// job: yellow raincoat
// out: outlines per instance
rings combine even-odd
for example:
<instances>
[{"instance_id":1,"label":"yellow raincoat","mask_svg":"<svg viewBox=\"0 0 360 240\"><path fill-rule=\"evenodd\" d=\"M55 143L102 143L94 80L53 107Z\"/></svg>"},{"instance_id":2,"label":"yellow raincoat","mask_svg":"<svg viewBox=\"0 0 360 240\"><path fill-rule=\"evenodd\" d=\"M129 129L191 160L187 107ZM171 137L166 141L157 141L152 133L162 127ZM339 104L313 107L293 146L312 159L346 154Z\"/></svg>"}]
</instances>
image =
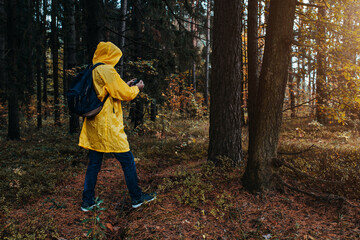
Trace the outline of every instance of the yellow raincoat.
<instances>
[{"instance_id":1,"label":"yellow raincoat","mask_svg":"<svg viewBox=\"0 0 360 240\"><path fill-rule=\"evenodd\" d=\"M139 88L137 86L129 87L121 78L114 68L122 56L121 50L111 42L100 42L98 45L93 58L93 64L100 62L104 63L104 65L100 65L95 68L92 73L95 88L98 98L102 101L109 93L109 96L99 114L91 118L85 118L79 140L79 146L80 146L86 149L94 150L99 152L116 153L126 152L130 150L126 135L124 131L123 116L121 101L129 101L135 98L139 92Z\"/></svg>"}]
</instances>

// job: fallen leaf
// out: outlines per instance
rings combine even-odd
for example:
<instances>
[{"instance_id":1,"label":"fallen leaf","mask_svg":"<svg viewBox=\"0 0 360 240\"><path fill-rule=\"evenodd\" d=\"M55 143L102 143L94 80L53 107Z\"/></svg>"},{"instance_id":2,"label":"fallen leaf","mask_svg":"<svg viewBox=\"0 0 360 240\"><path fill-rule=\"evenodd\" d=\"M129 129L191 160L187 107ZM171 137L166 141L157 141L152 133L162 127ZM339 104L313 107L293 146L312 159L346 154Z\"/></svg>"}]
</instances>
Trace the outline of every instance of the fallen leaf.
<instances>
[{"instance_id":1,"label":"fallen leaf","mask_svg":"<svg viewBox=\"0 0 360 240\"><path fill-rule=\"evenodd\" d=\"M105 223L106 229L107 227L110 231L114 232L115 231L113 226L111 226L113 225L109 223Z\"/></svg>"}]
</instances>

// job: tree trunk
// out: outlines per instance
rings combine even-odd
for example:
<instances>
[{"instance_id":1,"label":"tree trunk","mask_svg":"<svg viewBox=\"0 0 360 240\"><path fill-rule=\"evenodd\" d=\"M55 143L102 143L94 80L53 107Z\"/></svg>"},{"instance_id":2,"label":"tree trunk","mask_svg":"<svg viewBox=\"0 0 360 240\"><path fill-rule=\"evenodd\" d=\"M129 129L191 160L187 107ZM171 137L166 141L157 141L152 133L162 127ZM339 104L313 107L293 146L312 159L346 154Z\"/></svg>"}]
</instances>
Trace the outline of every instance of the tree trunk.
<instances>
[{"instance_id":1,"label":"tree trunk","mask_svg":"<svg viewBox=\"0 0 360 240\"><path fill-rule=\"evenodd\" d=\"M243 7L241 3L237 1L225 0L216 0L214 7L213 39L212 68L210 92L211 96L210 113L210 128L209 135L210 139L208 153L208 159L218 164L220 163L218 157L228 157L235 163L242 161L243 157L241 138L241 80L240 82L242 67L240 64L241 60L241 23Z\"/></svg>"},{"instance_id":2,"label":"tree trunk","mask_svg":"<svg viewBox=\"0 0 360 240\"><path fill-rule=\"evenodd\" d=\"M17 0L6 0L6 7L5 5L7 16L7 50L8 48L7 58L8 80L7 85L8 93L7 91L8 105L8 133L7 137L11 140L20 140L20 129L19 114L18 91L18 76L17 65L18 45L18 41L19 37L17 31L18 31L17 20Z\"/></svg>"},{"instance_id":3,"label":"tree trunk","mask_svg":"<svg viewBox=\"0 0 360 240\"><path fill-rule=\"evenodd\" d=\"M191 19L191 31L193 35L192 44L195 50L197 49L197 37L196 39L197 32L196 19L197 18L193 17ZM196 71L196 62L194 58L192 65L192 82L193 88L195 93L196 91L197 86ZM194 0L196 1L191 1L192 8L193 10L197 7L198 1L199 0Z\"/></svg>"},{"instance_id":4,"label":"tree trunk","mask_svg":"<svg viewBox=\"0 0 360 240\"><path fill-rule=\"evenodd\" d=\"M207 9L206 32L206 51L205 76L206 74L205 83L205 91L204 95L205 101L205 105L208 106L208 101L209 85L210 73L209 75L210 55L210 36L211 18L211 0L207 0Z\"/></svg>"},{"instance_id":5,"label":"tree trunk","mask_svg":"<svg viewBox=\"0 0 360 240\"><path fill-rule=\"evenodd\" d=\"M85 11L87 27L87 48L88 52L87 54L89 63L90 62L92 62L93 55L99 42L105 40L103 32L103 27L105 23L104 18L104 8L103 1L101 0L95 0L91 1L85 1Z\"/></svg>"},{"instance_id":6,"label":"tree trunk","mask_svg":"<svg viewBox=\"0 0 360 240\"><path fill-rule=\"evenodd\" d=\"M291 112L291 118L295 118L296 117L295 104L294 84L294 77L293 70L291 66L291 61L290 59L290 64L289 68L290 68L288 84L289 88L289 96Z\"/></svg>"},{"instance_id":7,"label":"tree trunk","mask_svg":"<svg viewBox=\"0 0 360 240\"><path fill-rule=\"evenodd\" d=\"M271 189L275 186L274 176L275 170L272 164L272 159L276 157L276 153L282 117L282 109L288 75L288 71L290 56L294 20L295 14L296 0L271 0L268 25L266 32L264 56L262 67L259 79L259 84L257 104L255 111L255 117L251 120L254 127L254 132L251 132L249 147L249 156L248 161L243 179L244 186L249 190L253 192Z\"/></svg>"},{"instance_id":8,"label":"tree trunk","mask_svg":"<svg viewBox=\"0 0 360 240\"><path fill-rule=\"evenodd\" d=\"M140 0L136 0L132 2L134 6L133 26L135 33L135 48L136 48L134 52L135 52L135 58L133 59L137 60L137 58L141 58L142 56L142 46L141 42L142 38L142 28L141 15L142 3Z\"/></svg>"},{"instance_id":9,"label":"tree trunk","mask_svg":"<svg viewBox=\"0 0 360 240\"><path fill-rule=\"evenodd\" d=\"M243 38L241 38L241 57L240 66L242 66L241 76L240 80L241 84L241 91L240 95L241 103L241 125L244 126L246 125L245 111L248 101L246 93L245 95L246 84L244 76L244 70L243 70L245 65L244 61L245 53L244 55L245 43L247 41L243 41ZM244 30L245 28L245 23L243 18L243 14L242 12L241 19L241 32L242 34L246 32ZM244 5L244 1L242 0L240 0L241 4Z\"/></svg>"},{"instance_id":10,"label":"tree trunk","mask_svg":"<svg viewBox=\"0 0 360 240\"><path fill-rule=\"evenodd\" d=\"M66 55L67 69L73 69L76 65L76 42L75 19L75 0L66 0L64 4L65 10L65 21L67 24L67 31L65 34L66 41L66 45L65 49L67 54ZM74 114L75 113L70 112L69 119L69 133L75 133L79 131L80 127L79 119L78 115ZM71 84L72 74L67 73L65 78L69 87Z\"/></svg>"},{"instance_id":11,"label":"tree trunk","mask_svg":"<svg viewBox=\"0 0 360 240\"><path fill-rule=\"evenodd\" d=\"M121 38L120 36L119 46L121 50L122 51L124 52L125 41L126 25L126 21L127 15L126 17L127 11L127 0L122 0L121 3L121 15L120 30ZM120 71L119 73L122 78L125 76L123 75L124 69L124 55L120 60Z\"/></svg>"},{"instance_id":12,"label":"tree trunk","mask_svg":"<svg viewBox=\"0 0 360 240\"><path fill-rule=\"evenodd\" d=\"M143 53L142 50L142 24L143 26L142 19L141 11L142 9L142 1L138 0L136 0L132 2L134 9L133 23L132 21L135 36L135 55L133 59L136 61L138 58L142 58ZM143 99L138 97L135 101L134 99L135 104L132 105L132 109L131 110L133 114L132 123L134 123L134 129L143 124L144 120L143 118L144 114L144 101Z\"/></svg>"},{"instance_id":13,"label":"tree trunk","mask_svg":"<svg viewBox=\"0 0 360 240\"><path fill-rule=\"evenodd\" d=\"M42 51L41 43L42 45L41 37L43 36L42 29L42 22L40 16L40 10L41 0L37 0L36 3L36 15L37 31L37 35L40 36L40 40L36 43L37 48L36 67L36 71L37 91L37 127L38 129L42 128L42 101L41 97L42 93L41 82L41 59L42 55L40 54ZM45 61L45 59L42 60Z\"/></svg>"},{"instance_id":14,"label":"tree trunk","mask_svg":"<svg viewBox=\"0 0 360 240\"><path fill-rule=\"evenodd\" d=\"M43 93L42 100L45 105L46 106L48 102L47 85L47 79L48 75L47 68L47 63L46 59L47 59L46 53L47 49L47 33L46 35L47 30L46 26L47 8L47 0L43 0L43 17L42 22L43 20L42 31L43 37L42 42L43 46L42 47L42 52L41 52L43 60L42 63L42 68L43 88ZM49 112L45 106L44 112L45 120Z\"/></svg>"},{"instance_id":15,"label":"tree trunk","mask_svg":"<svg viewBox=\"0 0 360 240\"><path fill-rule=\"evenodd\" d=\"M6 65L5 54L6 32L5 33L6 26L6 19L5 4L5 0L0 0L0 91L1 91L5 88L6 78Z\"/></svg>"},{"instance_id":16,"label":"tree trunk","mask_svg":"<svg viewBox=\"0 0 360 240\"><path fill-rule=\"evenodd\" d=\"M60 121L60 117L59 96L59 86L58 65L58 39L57 18L57 7L58 5L57 0L52 0L51 24L51 48L53 64L53 73L54 95L54 121L56 126L60 126L61 125Z\"/></svg>"},{"instance_id":17,"label":"tree trunk","mask_svg":"<svg viewBox=\"0 0 360 240\"><path fill-rule=\"evenodd\" d=\"M324 124L326 123L326 118L325 113L323 108L325 104L326 97L325 80L326 82L325 69L325 63L324 44L324 40L326 32L324 24L322 22L325 16L325 7L319 7L318 10L318 17L317 32L318 30L317 37L318 52L317 55L317 62L316 95L316 118L319 123Z\"/></svg>"},{"instance_id":18,"label":"tree trunk","mask_svg":"<svg viewBox=\"0 0 360 240\"><path fill-rule=\"evenodd\" d=\"M252 119L254 119L255 109L257 105L257 92L259 84L258 67L258 28L257 24L258 20L258 0L249 0L248 5L248 65L248 87L249 91L248 100L248 109L249 125L249 136L253 137L255 135L250 133L255 130L255 126L252 122Z\"/></svg>"}]
</instances>

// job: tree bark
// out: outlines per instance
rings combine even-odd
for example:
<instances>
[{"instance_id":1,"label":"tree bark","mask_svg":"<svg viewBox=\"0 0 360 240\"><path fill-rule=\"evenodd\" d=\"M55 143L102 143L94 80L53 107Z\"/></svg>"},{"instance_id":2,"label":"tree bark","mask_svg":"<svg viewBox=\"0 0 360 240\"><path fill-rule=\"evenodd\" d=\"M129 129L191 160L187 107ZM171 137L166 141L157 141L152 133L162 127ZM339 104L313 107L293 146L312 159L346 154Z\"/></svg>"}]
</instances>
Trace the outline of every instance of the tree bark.
<instances>
[{"instance_id":1,"label":"tree bark","mask_svg":"<svg viewBox=\"0 0 360 240\"><path fill-rule=\"evenodd\" d=\"M92 62L93 55L99 42L105 40L103 29L104 23L105 25L104 16L104 8L103 1L101 0L85 0L85 11L87 27L87 36L88 62Z\"/></svg>"},{"instance_id":2,"label":"tree bark","mask_svg":"<svg viewBox=\"0 0 360 240\"><path fill-rule=\"evenodd\" d=\"M76 66L76 42L75 19L75 0L64 0L65 17L67 25L67 31L65 34L66 41L66 45L65 49L66 51L66 55L67 69L70 70ZM78 115L75 114L71 112L69 114L69 133L75 133L79 131L80 127L79 119ZM65 82L66 80L69 87L71 85L72 75L68 73L66 73Z\"/></svg>"},{"instance_id":3,"label":"tree bark","mask_svg":"<svg viewBox=\"0 0 360 240\"><path fill-rule=\"evenodd\" d=\"M210 61L210 36L211 18L211 0L207 0L207 9L206 32L206 54L205 73L206 76L205 81L205 91L204 95L205 101L205 105L208 106L208 101L209 85L210 73L209 69Z\"/></svg>"},{"instance_id":4,"label":"tree bark","mask_svg":"<svg viewBox=\"0 0 360 240\"><path fill-rule=\"evenodd\" d=\"M58 39L57 18L57 14L58 4L57 0L52 0L51 23L51 48L53 64L53 73L54 95L54 121L56 126L60 126L61 125L60 121L60 117L59 96L59 91L58 60Z\"/></svg>"},{"instance_id":5,"label":"tree bark","mask_svg":"<svg viewBox=\"0 0 360 240\"><path fill-rule=\"evenodd\" d=\"M290 59L290 64L289 68L290 68L288 84L289 88L289 96L291 112L291 118L295 118L296 117L295 102L294 85L294 77L293 71L291 65L292 63Z\"/></svg>"},{"instance_id":6,"label":"tree bark","mask_svg":"<svg viewBox=\"0 0 360 240\"><path fill-rule=\"evenodd\" d=\"M17 20L17 0L6 0L7 26L7 50L8 48L7 60L8 78L7 85L8 93L7 91L8 107L8 133L7 137L11 140L20 140L20 129L19 114L18 91L18 76L17 65L18 45L18 41L19 37L17 31L18 31Z\"/></svg>"},{"instance_id":7,"label":"tree bark","mask_svg":"<svg viewBox=\"0 0 360 240\"><path fill-rule=\"evenodd\" d=\"M122 0L121 3L121 10L120 35L121 33L119 44L120 49L124 52L125 41L126 31L127 5L127 0ZM124 55L120 60L120 71L119 73L122 78L125 76L123 76L124 68Z\"/></svg>"},{"instance_id":8,"label":"tree bark","mask_svg":"<svg viewBox=\"0 0 360 240\"><path fill-rule=\"evenodd\" d=\"M6 31L6 19L5 4L5 0L0 0L0 91L1 91L5 88L6 78L6 65L5 55Z\"/></svg>"},{"instance_id":9,"label":"tree bark","mask_svg":"<svg viewBox=\"0 0 360 240\"><path fill-rule=\"evenodd\" d=\"M133 1L134 11L133 22L133 26L135 33L135 45L134 45L136 49L135 50L135 56L134 60L137 60L137 58L141 58L143 54L142 51L142 46L141 42L142 38L142 27L141 16L142 2L139 0L135 0Z\"/></svg>"},{"instance_id":10,"label":"tree bark","mask_svg":"<svg viewBox=\"0 0 360 240\"><path fill-rule=\"evenodd\" d=\"M253 137L255 135L250 133L255 130L255 126L251 120L254 119L255 109L257 105L257 98L259 82L258 65L258 28L257 24L258 20L258 0L249 0L248 5L248 65L248 87L249 91L248 100L248 109L249 125L249 136Z\"/></svg>"},{"instance_id":11,"label":"tree bark","mask_svg":"<svg viewBox=\"0 0 360 240\"><path fill-rule=\"evenodd\" d=\"M317 42L318 48L317 59L317 63L316 94L316 118L319 123L324 124L326 123L326 118L325 113L323 108L325 103L326 98L325 79L326 81L325 70L325 65L324 44L324 40L326 32L324 24L322 22L324 18L326 13L325 11L325 7L319 7L318 10L318 18L317 29L318 33Z\"/></svg>"},{"instance_id":12,"label":"tree bark","mask_svg":"<svg viewBox=\"0 0 360 240\"><path fill-rule=\"evenodd\" d=\"M47 13L47 0L43 0L43 17L42 22L43 20L42 31L43 37L42 42L43 46L42 47L42 56L43 60L42 64L42 68L43 88L43 93L42 100L45 105L46 106L48 102L47 85L47 80L48 74L47 67L47 63L46 59L47 59L46 53L47 49L47 36L46 32L47 30L46 25L47 19L46 21ZM45 106L44 112L45 120L49 112Z\"/></svg>"},{"instance_id":13,"label":"tree bark","mask_svg":"<svg viewBox=\"0 0 360 240\"><path fill-rule=\"evenodd\" d=\"M241 138L241 80L240 82L242 68L240 64L241 60L241 22L243 9L242 5L239 1L223 0L216 0L214 7L213 40L212 67L210 93L211 94L210 115L210 139L208 153L208 159L218 164L220 163L218 157L228 157L235 163L242 161L243 157Z\"/></svg>"},{"instance_id":14,"label":"tree bark","mask_svg":"<svg viewBox=\"0 0 360 240\"><path fill-rule=\"evenodd\" d=\"M28 121L30 121L32 114L30 110L31 100L33 96L34 76L34 57L33 50L36 46L33 39L34 33L33 29L34 27L34 23L33 19L35 14L34 9L34 1L27 1L23 7L25 11L26 11L24 15L24 19L26 19L26 25L24 25L25 29L26 29L23 35L22 45L26 48L19 51L22 53L22 57L25 61L22 67L25 71L21 71L21 68L17 69L22 73L23 72L24 76L21 76L20 79L25 79L25 84L26 88L25 92L25 101L26 107L25 111L26 115Z\"/></svg>"},{"instance_id":15,"label":"tree bark","mask_svg":"<svg viewBox=\"0 0 360 240\"><path fill-rule=\"evenodd\" d=\"M193 35L192 44L195 50L197 49L197 37L196 39L197 32L196 19L195 17L191 17L191 31ZM194 92L196 92L197 85L196 70L196 62L194 58L192 65L192 83ZM197 7L198 1L199 0L194 0L196 1L191 1L192 8L193 10Z\"/></svg>"},{"instance_id":16,"label":"tree bark","mask_svg":"<svg viewBox=\"0 0 360 240\"><path fill-rule=\"evenodd\" d=\"M243 179L243 184L248 190L253 192L271 189L275 186L274 176L275 170L272 164L272 160L276 155L282 116L282 109L288 75L288 65L289 65L293 28L295 14L296 0L271 0L268 25L266 32L264 56L259 80L258 99L255 111L255 116L251 123L255 125L254 131L250 137L249 148L249 156L248 161Z\"/></svg>"},{"instance_id":17,"label":"tree bark","mask_svg":"<svg viewBox=\"0 0 360 240\"><path fill-rule=\"evenodd\" d=\"M42 101L41 97L42 93L41 83L41 54L42 50L41 43L42 45L41 37L43 36L42 29L42 22L40 16L40 10L41 0L37 0L36 3L36 13L37 33L39 37L40 35L40 41L37 41L36 45L37 47L36 68L36 72L37 92L37 127L38 129L42 128ZM45 59L42 60L45 61Z\"/></svg>"}]
</instances>

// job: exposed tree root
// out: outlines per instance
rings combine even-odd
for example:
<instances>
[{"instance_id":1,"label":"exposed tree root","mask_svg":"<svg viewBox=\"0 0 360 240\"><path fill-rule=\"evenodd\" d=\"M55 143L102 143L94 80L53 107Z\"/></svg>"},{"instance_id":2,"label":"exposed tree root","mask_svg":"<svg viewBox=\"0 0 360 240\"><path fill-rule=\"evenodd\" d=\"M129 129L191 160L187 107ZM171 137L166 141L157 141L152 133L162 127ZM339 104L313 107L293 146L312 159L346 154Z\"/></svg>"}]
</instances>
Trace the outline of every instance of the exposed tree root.
<instances>
[{"instance_id":1,"label":"exposed tree root","mask_svg":"<svg viewBox=\"0 0 360 240\"><path fill-rule=\"evenodd\" d=\"M341 205L345 203L353 207L360 207L349 202L346 198L332 194L326 195L320 195L300 189L287 183L277 174L275 174L275 177L279 180L282 185L294 191L296 191L306 195L320 200L329 202L334 201L339 201ZM273 163L274 167L279 168L282 166L286 167L294 172L295 174L300 175L306 178L310 178L312 180L325 183L336 184L341 184L341 182L337 181L330 181L316 178L311 176L292 166L288 164L282 159L277 158L273 158Z\"/></svg>"},{"instance_id":2,"label":"exposed tree root","mask_svg":"<svg viewBox=\"0 0 360 240\"><path fill-rule=\"evenodd\" d=\"M289 164L286 163L283 159L275 158L273 160L274 167L275 165L278 169L279 168L282 166L283 166L291 170L296 174L302 176L306 178L310 178L312 180L324 183L331 184L342 184L342 182L338 181L332 181L320 179L309 175L294 167Z\"/></svg>"},{"instance_id":3,"label":"exposed tree root","mask_svg":"<svg viewBox=\"0 0 360 240\"><path fill-rule=\"evenodd\" d=\"M292 153L288 152L278 152L278 154L283 155L298 155L309 151L315 146L314 144L309 147L309 148L299 152L290 152Z\"/></svg>"}]
</instances>

